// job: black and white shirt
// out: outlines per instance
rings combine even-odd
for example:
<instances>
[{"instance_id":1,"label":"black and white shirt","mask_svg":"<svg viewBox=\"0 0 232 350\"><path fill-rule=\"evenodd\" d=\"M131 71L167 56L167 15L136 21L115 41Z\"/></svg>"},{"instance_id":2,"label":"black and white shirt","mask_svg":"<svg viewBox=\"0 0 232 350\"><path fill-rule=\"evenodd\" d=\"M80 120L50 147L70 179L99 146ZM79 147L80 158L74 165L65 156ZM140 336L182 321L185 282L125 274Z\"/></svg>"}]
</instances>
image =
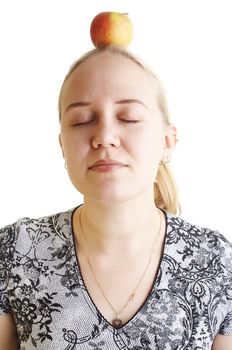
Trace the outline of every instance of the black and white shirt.
<instances>
[{"instance_id":1,"label":"black and white shirt","mask_svg":"<svg viewBox=\"0 0 232 350\"><path fill-rule=\"evenodd\" d=\"M83 281L75 250L72 225L74 208L65 212L36 219L24 218L0 230L0 314L12 313L15 321L21 350L72 350L131 349L135 350L146 349L179 350L210 350L214 338L217 334L232 335L232 245L219 232L193 225L169 213L165 213L166 219L166 233L163 251L157 275L150 293L137 313L121 328L115 329L103 316L94 304Z\"/></svg>"}]
</instances>

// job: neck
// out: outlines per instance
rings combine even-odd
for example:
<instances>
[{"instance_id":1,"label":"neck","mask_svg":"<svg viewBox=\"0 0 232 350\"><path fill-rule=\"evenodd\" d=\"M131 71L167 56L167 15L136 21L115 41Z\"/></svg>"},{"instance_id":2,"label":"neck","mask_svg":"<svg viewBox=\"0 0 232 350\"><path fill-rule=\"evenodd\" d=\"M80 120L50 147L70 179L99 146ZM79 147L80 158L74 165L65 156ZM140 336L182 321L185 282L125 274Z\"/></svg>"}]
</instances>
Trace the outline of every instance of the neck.
<instances>
[{"instance_id":1,"label":"neck","mask_svg":"<svg viewBox=\"0 0 232 350\"><path fill-rule=\"evenodd\" d=\"M77 237L81 245L87 246L89 253L108 255L113 258L119 256L133 256L140 252L141 254L141 247L145 247L144 251L163 235L160 233L164 231L164 221L163 214L155 205L153 200L149 202L150 204L145 206L141 201L128 203L107 204L95 203L85 200L84 205L77 210L74 214L74 228L77 233L83 231L83 238L82 234ZM162 215L162 220L159 219Z\"/></svg>"}]
</instances>

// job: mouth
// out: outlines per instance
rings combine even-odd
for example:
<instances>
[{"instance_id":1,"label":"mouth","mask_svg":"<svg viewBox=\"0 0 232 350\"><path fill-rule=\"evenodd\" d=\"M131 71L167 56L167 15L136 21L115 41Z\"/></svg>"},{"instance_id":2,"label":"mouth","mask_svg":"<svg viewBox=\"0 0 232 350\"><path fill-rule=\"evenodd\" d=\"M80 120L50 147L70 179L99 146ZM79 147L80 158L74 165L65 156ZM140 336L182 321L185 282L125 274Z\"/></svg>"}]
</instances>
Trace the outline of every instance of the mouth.
<instances>
[{"instance_id":1,"label":"mouth","mask_svg":"<svg viewBox=\"0 0 232 350\"><path fill-rule=\"evenodd\" d=\"M126 165L122 163L115 160L109 159L105 159L95 162L92 166L91 165L89 169L94 171L103 172L111 171L117 169L124 167L126 167Z\"/></svg>"},{"instance_id":2,"label":"mouth","mask_svg":"<svg viewBox=\"0 0 232 350\"><path fill-rule=\"evenodd\" d=\"M124 166L126 165L118 161L111 159L101 159L103 160L99 160L94 163L90 166L90 169L97 166L112 165L117 165Z\"/></svg>"}]
</instances>

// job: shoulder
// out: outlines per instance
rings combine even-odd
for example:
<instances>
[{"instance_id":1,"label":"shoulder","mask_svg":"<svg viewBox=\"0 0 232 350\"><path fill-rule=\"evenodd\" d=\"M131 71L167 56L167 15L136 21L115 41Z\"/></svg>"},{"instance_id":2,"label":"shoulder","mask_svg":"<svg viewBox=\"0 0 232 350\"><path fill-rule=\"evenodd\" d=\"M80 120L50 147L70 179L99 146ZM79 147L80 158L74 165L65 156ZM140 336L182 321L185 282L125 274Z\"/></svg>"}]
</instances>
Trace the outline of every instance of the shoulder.
<instances>
[{"instance_id":1,"label":"shoulder","mask_svg":"<svg viewBox=\"0 0 232 350\"><path fill-rule=\"evenodd\" d=\"M62 232L64 236L69 230L70 232L71 219L74 208L66 211L39 217L34 218L28 217L24 217L20 218L15 222L4 227L0 228L0 249L7 245L12 247L16 241L23 237L28 236L32 239L38 238L38 240L42 238L43 235L48 236L51 232L56 233Z\"/></svg>"},{"instance_id":2,"label":"shoulder","mask_svg":"<svg viewBox=\"0 0 232 350\"><path fill-rule=\"evenodd\" d=\"M194 224L180 217L167 213L167 228L168 242L170 243L174 242L183 241L194 247L199 247L205 245L212 249L216 249L217 251L221 247L227 248L228 250L232 250L232 242L230 242L226 236L217 230L212 228L205 227Z\"/></svg>"},{"instance_id":3,"label":"shoulder","mask_svg":"<svg viewBox=\"0 0 232 350\"><path fill-rule=\"evenodd\" d=\"M172 250L175 245L175 249L179 256L181 255L181 260L188 260L196 262L197 258L198 263L204 265L208 263L213 264L218 263L229 271L232 277L232 244L226 237L226 236L217 230L210 228L200 226L192 223L180 217L167 213L167 234L166 243Z\"/></svg>"}]
</instances>

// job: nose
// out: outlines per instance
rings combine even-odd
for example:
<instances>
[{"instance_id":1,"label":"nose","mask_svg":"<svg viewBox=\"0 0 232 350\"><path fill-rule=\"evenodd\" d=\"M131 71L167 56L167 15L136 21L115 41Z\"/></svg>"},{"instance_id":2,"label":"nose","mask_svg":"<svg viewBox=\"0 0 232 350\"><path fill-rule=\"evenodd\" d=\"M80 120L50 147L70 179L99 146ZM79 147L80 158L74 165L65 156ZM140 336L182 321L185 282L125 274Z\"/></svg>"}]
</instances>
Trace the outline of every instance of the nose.
<instances>
[{"instance_id":1,"label":"nose","mask_svg":"<svg viewBox=\"0 0 232 350\"><path fill-rule=\"evenodd\" d=\"M93 148L97 148L101 147L105 148L114 147L119 147L120 145L120 139L117 128L111 123L106 124L102 125L102 124L97 127L94 133L94 135L92 139L92 144Z\"/></svg>"}]
</instances>

